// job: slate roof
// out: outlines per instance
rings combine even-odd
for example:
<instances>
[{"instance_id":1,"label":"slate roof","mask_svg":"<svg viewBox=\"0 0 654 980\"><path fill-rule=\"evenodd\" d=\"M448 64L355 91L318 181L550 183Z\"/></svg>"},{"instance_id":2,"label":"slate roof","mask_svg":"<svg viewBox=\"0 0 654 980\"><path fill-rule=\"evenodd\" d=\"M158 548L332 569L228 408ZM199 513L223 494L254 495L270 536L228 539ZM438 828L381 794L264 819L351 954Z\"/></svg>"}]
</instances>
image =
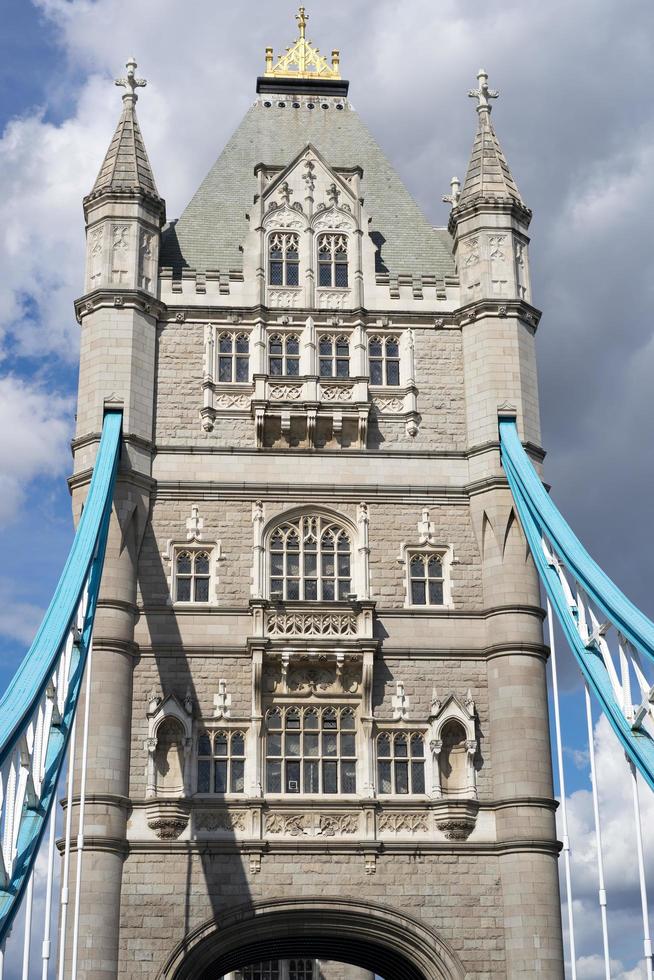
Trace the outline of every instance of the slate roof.
<instances>
[{"instance_id":1,"label":"slate roof","mask_svg":"<svg viewBox=\"0 0 654 980\"><path fill-rule=\"evenodd\" d=\"M478 127L467 172L458 202L459 207L478 197L510 198L525 207L522 199L490 120L490 110L480 111Z\"/></svg>"},{"instance_id":2,"label":"slate roof","mask_svg":"<svg viewBox=\"0 0 654 980\"><path fill-rule=\"evenodd\" d=\"M128 96L123 103L123 109L117 127L90 195L92 197L107 191L140 191L152 197L159 198L153 175L138 122L133 102Z\"/></svg>"},{"instance_id":3,"label":"slate roof","mask_svg":"<svg viewBox=\"0 0 654 980\"><path fill-rule=\"evenodd\" d=\"M337 110L333 102L323 110L317 97L315 109L292 108L288 95L283 95L286 107L277 107L280 97L270 96L271 108L259 101L252 106L179 219L164 231L160 261L162 266L185 267L198 270L217 269L224 273L242 269L242 248L247 232L246 212L250 210L258 187L253 169L257 163L285 168L311 142L331 167L361 167L363 171L361 190L368 213L372 218L369 230L375 245L381 245L377 270L396 274L442 276L455 274L449 232L431 226L354 109L345 101L345 109Z\"/></svg>"}]
</instances>

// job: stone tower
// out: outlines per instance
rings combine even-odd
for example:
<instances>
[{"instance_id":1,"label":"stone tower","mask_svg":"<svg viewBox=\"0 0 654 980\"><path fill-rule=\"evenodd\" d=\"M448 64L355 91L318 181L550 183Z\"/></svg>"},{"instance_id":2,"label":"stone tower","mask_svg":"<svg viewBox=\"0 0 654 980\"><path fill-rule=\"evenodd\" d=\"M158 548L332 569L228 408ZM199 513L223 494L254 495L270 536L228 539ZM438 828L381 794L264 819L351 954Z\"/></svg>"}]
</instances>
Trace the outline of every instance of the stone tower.
<instances>
[{"instance_id":1,"label":"stone tower","mask_svg":"<svg viewBox=\"0 0 654 980\"><path fill-rule=\"evenodd\" d=\"M478 128L463 188L453 180L449 229L431 227L349 102L336 50L327 61L307 38L305 9L300 7L298 40L277 61L269 48L255 101L178 221L167 224L135 113L136 63L128 62L122 116L85 210L88 248L86 294L77 304L82 340L73 497L77 513L83 504L106 405L123 407L124 447L95 634L78 977L90 980L218 977L347 980L378 975L386 980L563 977L540 592L499 461L497 414L513 413L533 459L541 460L534 341L539 313L531 304L527 255L529 216L491 124L487 76L478 75Z\"/></svg>"}]
</instances>

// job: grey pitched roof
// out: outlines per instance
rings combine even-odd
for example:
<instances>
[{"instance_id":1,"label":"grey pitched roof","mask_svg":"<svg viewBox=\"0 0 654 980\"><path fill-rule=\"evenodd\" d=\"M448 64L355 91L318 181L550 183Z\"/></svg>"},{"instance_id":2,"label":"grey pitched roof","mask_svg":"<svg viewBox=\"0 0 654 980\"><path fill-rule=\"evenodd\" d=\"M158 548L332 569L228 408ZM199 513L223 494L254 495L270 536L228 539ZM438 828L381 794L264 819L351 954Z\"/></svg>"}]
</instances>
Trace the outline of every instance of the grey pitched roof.
<instances>
[{"instance_id":1,"label":"grey pitched roof","mask_svg":"<svg viewBox=\"0 0 654 980\"><path fill-rule=\"evenodd\" d=\"M92 197L107 191L140 191L155 198L159 197L137 118L133 99L127 95L123 100L123 109L117 127L90 195Z\"/></svg>"},{"instance_id":2,"label":"grey pitched roof","mask_svg":"<svg viewBox=\"0 0 654 980\"><path fill-rule=\"evenodd\" d=\"M459 207L480 196L512 199L525 206L518 189L490 120L490 110L486 108L479 112L478 128L473 145L470 162L458 202Z\"/></svg>"},{"instance_id":3,"label":"grey pitched roof","mask_svg":"<svg viewBox=\"0 0 654 980\"><path fill-rule=\"evenodd\" d=\"M361 187L367 210L371 217L370 234L378 249L378 269L392 274L447 275L455 274L449 232L431 226L354 109L346 101L341 111L332 102L329 109L322 109L318 97L315 109L292 108L292 96L270 97L270 108L258 101L251 108L177 222L164 231L160 261L162 266L187 267L198 270L215 269L225 272L242 269L242 248L247 232L246 212L251 208L257 189L254 167L258 163L285 168L311 142L331 167L360 167L364 170ZM285 108L276 104L280 98L285 101Z\"/></svg>"}]
</instances>

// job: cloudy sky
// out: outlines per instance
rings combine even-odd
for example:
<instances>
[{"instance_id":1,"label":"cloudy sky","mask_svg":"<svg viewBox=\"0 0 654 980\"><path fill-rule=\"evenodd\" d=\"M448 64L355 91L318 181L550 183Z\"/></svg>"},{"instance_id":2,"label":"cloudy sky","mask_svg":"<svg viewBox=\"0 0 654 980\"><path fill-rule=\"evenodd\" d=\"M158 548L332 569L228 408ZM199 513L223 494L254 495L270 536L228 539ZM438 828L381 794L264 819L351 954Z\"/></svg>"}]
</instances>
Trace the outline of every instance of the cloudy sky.
<instances>
[{"instance_id":1,"label":"cloudy sky","mask_svg":"<svg viewBox=\"0 0 654 980\"><path fill-rule=\"evenodd\" d=\"M310 6L309 34L324 52L341 47L343 74L351 80L351 99L433 223L446 224L448 211L441 201L453 173L463 177L476 121L473 102L465 96L482 64L501 93L492 117L524 199L534 212L531 255L535 302L544 312L538 340L546 471L556 501L600 563L648 614L654 613L651 499L653 476L651 437L654 364L651 221L654 205L653 8L650 0L404 0L333 0ZM121 94L111 83L132 53L149 83L139 102L139 115L155 175L170 217L177 216L249 106L266 44L281 48L295 37L291 2L200 0L0 0L4 31L0 45L0 542L7 557L0 572L0 682L6 681L33 634L72 536L67 491L79 335L71 300L81 292L83 264L82 196L89 191L119 115ZM597 736L607 807L614 829L607 842L615 978L638 978L637 894L625 885L631 848L621 819L630 789L616 775L624 767L601 724ZM563 663L564 707L572 818L583 840L574 858L579 870L576 893L582 920L580 980L599 978L590 815L578 682L574 668Z\"/></svg>"}]
</instances>

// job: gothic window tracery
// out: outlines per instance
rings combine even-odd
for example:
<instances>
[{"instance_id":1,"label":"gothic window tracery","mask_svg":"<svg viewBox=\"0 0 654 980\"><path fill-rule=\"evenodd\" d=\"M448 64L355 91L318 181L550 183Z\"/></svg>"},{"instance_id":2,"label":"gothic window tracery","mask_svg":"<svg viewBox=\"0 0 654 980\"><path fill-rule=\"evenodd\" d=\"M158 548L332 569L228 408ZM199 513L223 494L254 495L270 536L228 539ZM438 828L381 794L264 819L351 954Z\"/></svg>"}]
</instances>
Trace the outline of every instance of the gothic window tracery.
<instances>
[{"instance_id":1,"label":"gothic window tracery","mask_svg":"<svg viewBox=\"0 0 654 980\"><path fill-rule=\"evenodd\" d=\"M273 377L299 377L300 357L300 340L298 335L290 333L291 334L273 334L269 339L269 374Z\"/></svg>"},{"instance_id":2,"label":"gothic window tracery","mask_svg":"<svg viewBox=\"0 0 654 980\"><path fill-rule=\"evenodd\" d=\"M210 589L210 552L205 549L199 549L183 548L175 552L174 577L174 594L176 602L208 602Z\"/></svg>"},{"instance_id":3,"label":"gothic window tracery","mask_svg":"<svg viewBox=\"0 0 654 980\"><path fill-rule=\"evenodd\" d=\"M273 530L269 544L270 566L270 597L284 600L327 601L345 600L352 591L351 543L348 532L331 518L320 516L301 516L292 521L283 522Z\"/></svg>"},{"instance_id":4,"label":"gothic window tracery","mask_svg":"<svg viewBox=\"0 0 654 980\"><path fill-rule=\"evenodd\" d=\"M245 788L244 776L245 768L245 734L241 731L220 730L214 733L203 732L198 739L197 764L197 792L222 794L229 793L243 793Z\"/></svg>"},{"instance_id":5,"label":"gothic window tracery","mask_svg":"<svg viewBox=\"0 0 654 980\"><path fill-rule=\"evenodd\" d=\"M319 287L336 288L348 288L348 236L343 234L327 233L319 236L318 241L318 283Z\"/></svg>"},{"instance_id":6,"label":"gothic window tracery","mask_svg":"<svg viewBox=\"0 0 654 980\"><path fill-rule=\"evenodd\" d=\"M223 383L246 383L249 378L249 336L243 333L222 332L218 338L218 382Z\"/></svg>"},{"instance_id":7,"label":"gothic window tracery","mask_svg":"<svg viewBox=\"0 0 654 980\"><path fill-rule=\"evenodd\" d=\"M441 555L430 552L425 553L414 553L409 557L410 605L441 606L444 602L444 575Z\"/></svg>"},{"instance_id":8,"label":"gothic window tracery","mask_svg":"<svg viewBox=\"0 0 654 980\"><path fill-rule=\"evenodd\" d=\"M350 371L350 355L349 340L347 336L322 335L319 340L319 373L321 378L348 378Z\"/></svg>"},{"instance_id":9,"label":"gothic window tracery","mask_svg":"<svg viewBox=\"0 0 654 980\"><path fill-rule=\"evenodd\" d=\"M370 383L374 385L400 386L400 352L398 338L393 336L374 336L370 338L368 350L369 356Z\"/></svg>"},{"instance_id":10,"label":"gothic window tracery","mask_svg":"<svg viewBox=\"0 0 654 980\"><path fill-rule=\"evenodd\" d=\"M424 739L421 733L394 732L381 732L377 738L377 768L378 790L379 794L421 794L425 792L425 756Z\"/></svg>"},{"instance_id":11,"label":"gothic window tracery","mask_svg":"<svg viewBox=\"0 0 654 980\"><path fill-rule=\"evenodd\" d=\"M299 286L299 236L291 232L275 232L270 235L269 242L269 284L273 286Z\"/></svg>"},{"instance_id":12,"label":"gothic window tracery","mask_svg":"<svg viewBox=\"0 0 654 980\"><path fill-rule=\"evenodd\" d=\"M285 708L273 707L266 715L265 753L266 757L266 792L272 793L336 795L356 793L356 724L354 710L346 707L302 707L290 706Z\"/></svg>"}]
</instances>

